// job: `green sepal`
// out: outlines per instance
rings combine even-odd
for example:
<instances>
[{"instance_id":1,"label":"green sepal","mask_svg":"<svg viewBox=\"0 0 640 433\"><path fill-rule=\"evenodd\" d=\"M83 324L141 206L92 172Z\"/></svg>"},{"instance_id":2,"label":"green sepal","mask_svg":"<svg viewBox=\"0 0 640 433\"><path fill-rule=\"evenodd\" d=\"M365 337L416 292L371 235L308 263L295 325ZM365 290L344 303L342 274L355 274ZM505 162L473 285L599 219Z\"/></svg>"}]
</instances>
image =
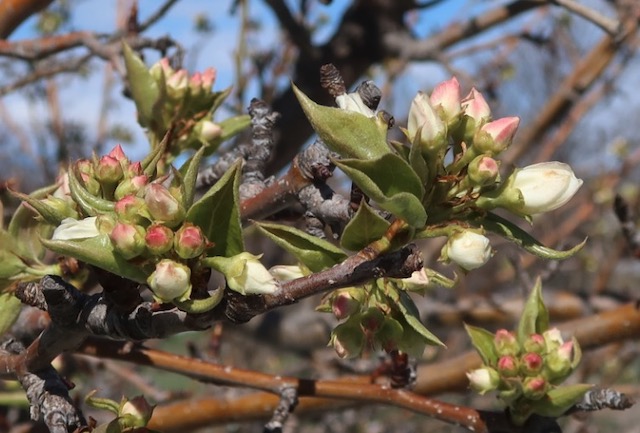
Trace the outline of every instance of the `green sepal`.
<instances>
[{"instance_id":1,"label":"green sepal","mask_svg":"<svg viewBox=\"0 0 640 433\"><path fill-rule=\"evenodd\" d=\"M511 222L493 213L488 213L482 224L485 229L501 236L509 240L524 249L528 252L541 258L552 260L563 260L571 257L581 250L586 243L586 239L574 247L565 251L561 251L546 247L529 234Z\"/></svg>"},{"instance_id":2,"label":"green sepal","mask_svg":"<svg viewBox=\"0 0 640 433\"><path fill-rule=\"evenodd\" d=\"M173 299L172 303L181 310L191 314L200 314L211 310L217 306L222 301L224 293L224 288L218 288L212 295L207 298L201 299L190 299L182 301L177 299Z\"/></svg>"},{"instance_id":3,"label":"green sepal","mask_svg":"<svg viewBox=\"0 0 640 433\"><path fill-rule=\"evenodd\" d=\"M23 203L18 206L9 223L7 230L8 233L14 241L10 243L12 251L21 258L39 262L46 252L40 241L40 237L47 238L53 233L54 227L47 223L36 219L37 214ZM57 189L57 185L51 185L32 192L30 196L37 199L43 198L52 193ZM3 247L9 245L6 240L3 240Z\"/></svg>"},{"instance_id":4,"label":"green sepal","mask_svg":"<svg viewBox=\"0 0 640 433\"><path fill-rule=\"evenodd\" d=\"M251 119L249 115L240 115L228 118L218 124L222 130L221 135L207 144L205 151L205 156L209 156L219 148L220 144L233 137L251 125Z\"/></svg>"},{"instance_id":5,"label":"green sepal","mask_svg":"<svg viewBox=\"0 0 640 433\"><path fill-rule=\"evenodd\" d=\"M147 278L153 271L153 266L145 267L137 263L127 261L114 251L113 246L108 235L102 234L95 237L69 240L53 240L41 239L42 244L50 250L60 254L72 257L125 278L129 279L142 284L146 284Z\"/></svg>"},{"instance_id":6,"label":"green sepal","mask_svg":"<svg viewBox=\"0 0 640 433\"><path fill-rule=\"evenodd\" d=\"M293 90L301 106L313 128L329 149L347 158L370 159L378 158L391 152L386 140L386 128L380 128L376 117L370 118L360 113L316 104L294 85L292 84Z\"/></svg>"},{"instance_id":7,"label":"green sepal","mask_svg":"<svg viewBox=\"0 0 640 433\"><path fill-rule=\"evenodd\" d=\"M154 107L158 100L160 93L157 83L150 73L146 65L133 51L128 44L123 43L123 53L125 66L131 94L135 103L138 115L138 119L141 126L148 127L152 125L154 118Z\"/></svg>"},{"instance_id":8,"label":"green sepal","mask_svg":"<svg viewBox=\"0 0 640 433\"><path fill-rule=\"evenodd\" d=\"M191 206L186 215L186 221L190 222L199 227L210 241L216 244L207 250L207 256L220 256L229 257L237 255L244 251L244 247L239 209L238 187L241 172L242 160L238 159L227 171L207 192L204 196Z\"/></svg>"},{"instance_id":9,"label":"green sepal","mask_svg":"<svg viewBox=\"0 0 640 433\"><path fill-rule=\"evenodd\" d=\"M380 216L364 201L362 201L356 213L346 226L342 234L340 241L342 247L353 251L357 251L363 248L372 242L382 237L385 233L390 223Z\"/></svg>"},{"instance_id":10,"label":"green sepal","mask_svg":"<svg viewBox=\"0 0 640 433\"><path fill-rule=\"evenodd\" d=\"M16 191L9 190L10 193L21 201L25 202L35 209L46 222L55 226L59 225L62 220L68 217L72 217L71 213L67 214L61 214L58 210L39 199L30 196Z\"/></svg>"},{"instance_id":11,"label":"green sepal","mask_svg":"<svg viewBox=\"0 0 640 433\"><path fill-rule=\"evenodd\" d=\"M465 329L471 340L472 344L482 359L484 365L495 366L498 359L498 355L495 348L494 341L495 335L485 329L466 324L464 324Z\"/></svg>"},{"instance_id":12,"label":"green sepal","mask_svg":"<svg viewBox=\"0 0 640 433\"><path fill-rule=\"evenodd\" d=\"M255 224L260 231L298 259L302 263L313 272L317 272L334 265L344 260L347 256L341 249L327 241L308 234L296 228L276 223L256 222Z\"/></svg>"},{"instance_id":13,"label":"green sepal","mask_svg":"<svg viewBox=\"0 0 640 433\"><path fill-rule=\"evenodd\" d=\"M89 393L85 399L85 403L91 407L96 409L108 411L118 415L120 411L120 404L114 400L105 398L94 397L97 391L94 390Z\"/></svg>"},{"instance_id":14,"label":"green sepal","mask_svg":"<svg viewBox=\"0 0 640 433\"><path fill-rule=\"evenodd\" d=\"M426 328L421 321L418 310L415 304L408 294L404 292L399 292L399 301L397 305L401 314L409 326L421 336L428 345L438 345L446 348L445 344Z\"/></svg>"},{"instance_id":15,"label":"green sepal","mask_svg":"<svg viewBox=\"0 0 640 433\"><path fill-rule=\"evenodd\" d=\"M11 327L17 318L22 308L22 302L12 293L0 293L0 336L4 335Z\"/></svg>"},{"instance_id":16,"label":"green sepal","mask_svg":"<svg viewBox=\"0 0 640 433\"><path fill-rule=\"evenodd\" d=\"M533 412L542 416L556 418L562 416L569 409L581 400L586 392L594 386L590 384L575 384L571 385L557 387L549 391L543 399L531 402Z\"/></svg>"},{"instance_id":17,"label":"green sepal","mask_svg":"<svg viewBox=\"0 0 640 433\"><path fill-rule=\"evenodd\" d=\"M182 178L182 182L181 186L182 190L182 204L185 209L189 209L193 203L196 188L196 184L199 167L205 151L205 146L202 146L183 166L180 171Z\"/></svg>"},{"instance_id":18,"label":"green sepal","mask_svg":"<svg viewBox=\"0 0 640 433\"><path fill-rule=\"evenodd\" d=\"M87 216L96 216L103 213L110 213L114 211L115 203L92 195L81 183L76 172L76 169L72 167L68 172L70 195Z\"/></svg>"},{"instance_id":19,"label":"green sepal","mask_svg":"<svg viewBox=\"0 0 640 433\"><path fill-rule=\"evenodd\" d=\"M426 224L427 214L421 202L424 191L422 183L420 179L407 162L397 155L389 153L372 160L346 159L333 161L352 180L358 185L363 192L377 202L380 207L403 219L410 225L414 227L422 227Z\"/></svg>"},{"instance_id":20,"label":"green sepal","mask_svg":"<svg viewBox=\"0 0 640 433\"><path fill-rule=\"evenodd\" d=\"M547 309L543 302L541 290L541 280L538 278L525 304L517 329L518 340L521 344L534 333L541 334L549 328L549 314Z\"/></svg>"},{"instance_id":21,"label":"green sepal","mask_svg":"<svg viewBox=\"0 0 640 433\"><path fill-rule=\"evenodd\" d=\"M454 279L449 278L442 274L434 270L429 268L425 268L425 271L429 280L429 284L437 285L445 288L450 289L454 288L457 284L459 279L457 274L454 273Z\"/></svg>"}]
</instances>

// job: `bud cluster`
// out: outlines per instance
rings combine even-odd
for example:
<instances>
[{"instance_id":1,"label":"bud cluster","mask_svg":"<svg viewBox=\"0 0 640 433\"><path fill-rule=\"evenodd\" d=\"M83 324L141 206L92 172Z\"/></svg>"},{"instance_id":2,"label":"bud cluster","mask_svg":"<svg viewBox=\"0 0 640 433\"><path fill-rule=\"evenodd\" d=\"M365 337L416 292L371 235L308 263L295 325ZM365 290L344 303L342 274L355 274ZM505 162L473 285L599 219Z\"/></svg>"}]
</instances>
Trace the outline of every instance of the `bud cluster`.
<instances>
[{"instance_id":1,"label":"bud cluster","mask_svg":"<svg viewBox=\"0 0 640 433\"><path fill-rule=\"evenodd\" d=\"M492 356L485 357L485 366L467 373L471 388L481 394L496 390L499 398L509 406L516 415L523 407L529 410L531 401L539 401L541 405L550 403L543 399L572 373L580 359L580 350L576 339L564 342L557 327L545 331L541 334L534 333L519 341L514 333L504 329L498 330L493 336L493 347L484 349L484 355L491 351Z\"/></svg>"},{"instance_id":2,"label":"bud cluster","mask_svg":"<svg viewBox=\"0 0 640 433\"><path fill-rule=\"evenodd\" d=\"M568 165L557 162L548 162L517 169L503 180L500 175L500 156L512 143L520 122L519 117L506 117L493 119L490 107L480 91L473 89L463 98L460 85L455 77L436 86L430 95L420 92L412 101L405 133L411 145L410 163L418 173L422 169L426 188L423 203L430 218L433 223L450 220L466 220L470 213L484 212L499 207L524 217L553 210L565 204L577 191L582 183ZM491 249L488 240L480 229L461 230L457 228L444 233L449 239L442 252L441 259L445 261L453 261L467 271L484 265L491 256ZM423 162L415 163L418 153L422 156Z\"/></svg>"}]
</instances>

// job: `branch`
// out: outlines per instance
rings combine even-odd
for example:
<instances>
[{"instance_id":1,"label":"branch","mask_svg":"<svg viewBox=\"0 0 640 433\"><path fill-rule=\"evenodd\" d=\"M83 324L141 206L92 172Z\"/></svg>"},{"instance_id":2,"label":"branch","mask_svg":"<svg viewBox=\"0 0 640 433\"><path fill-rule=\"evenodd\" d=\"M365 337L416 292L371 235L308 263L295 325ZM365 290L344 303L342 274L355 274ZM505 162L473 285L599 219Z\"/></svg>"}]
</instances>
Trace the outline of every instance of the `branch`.
<instances>
[{"instance_id":1,"label":"branch","mask_svg":"<svg viewBox=\"0 0 640 433\"><path fill-rule=\"evenodd\" d=\"M617 20L611 19L604 16L595 10L573 0L549 0L552 2L582 17L596 25L613 37L615 37L619 35L622 28L621 22Z\"/></svg>"},{"instance_id":2,"label":"branch","mask_svg":"<svg viewBox=\"0 0 640 433\"><path fill-rule=\"evenodd\" d=\"M2 0L0 3L0 39L5 39L21 24L28 18L38 12L44 9L51 4L54 0Z\"/></svg>"}]
</instances>

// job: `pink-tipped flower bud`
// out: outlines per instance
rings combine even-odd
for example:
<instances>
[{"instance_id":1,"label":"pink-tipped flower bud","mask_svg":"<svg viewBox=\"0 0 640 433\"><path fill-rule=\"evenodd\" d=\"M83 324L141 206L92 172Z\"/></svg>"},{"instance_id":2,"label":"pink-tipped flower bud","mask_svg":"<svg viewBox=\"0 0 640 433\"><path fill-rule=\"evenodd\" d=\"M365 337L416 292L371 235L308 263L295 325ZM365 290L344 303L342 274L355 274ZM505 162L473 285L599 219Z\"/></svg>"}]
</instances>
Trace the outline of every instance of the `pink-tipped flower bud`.
<instances>
[{"instance_id":1,"label":"pink-tipped flower bud","mask_svg":"<svg viewBox=\"0 0 640 433\"><path fill-rule=\"evenodd\" d=\"M506 149L511 145L519 124L520 119L517 117L504 117L483 125L476 133L473 139L473 145L480 153L484 153L492 155L497 155Z\"/></svg>"},{"instance_id":2,"label":"pink-tipped flower bud","mask_svg":"<svg viewBox=\"0 0 640 433\"><path fill-rule=\"evenodd\" d=\"M134 163L129 163L124 170L126 179L127 178L131 178L136 176L143 175L143 170L142 165L140 161L138 161Z\"/></svg>"},{"instance_id":3,"label":"pink-tipped flower bud","mask_svg":"<svg viewBox=\"0 0 640 433\"><path fill-rule=\"evenodd\" d=\"M554 327L544 331L542 335L544 339L545 343L545 347L547 352L551 352L557 350L557 348L561 346L564 342L560 329Z\"/></svg>"},{"instance_id":4,"label":"pink-tipped flower bud","mask_svg":"<svg viewBox=\"0 0 640 433\"><path fill-rule=\"evenodd\" d=\"M156 183L152 183L145 186L144 200L151 217L157 222L161 222L171 228L175 227L182 222L185 216L185 211L182 205L163 185Z\"/></svg>"},{"instance_id":5,"label":"pink-tipped flower bud","mask_svg":"<svg viewBox=\"0 0 640 433\"><path fill-rule=\"evenodd\" d=\"M138 175L131 178L128 178L119 183L114 193L115 200L119 200L123 198L128 195L135 195L139 193L146 185L148 181L148 176L144 175Z\"/></svg>"},{"instance_id":6,"label":"pink-tipped flower bud","mask_svg":"<svg viewBox=\"0 0 640 433\"><path fill-rule=\"evenodd\" d=\"M430 98L431 106L435 108L443 121L449 124L457 121L462 111L461 104L461 98L460 85L456 77L452 77L452 78L437 85L432 92Z\"/></svg>"},{"instance_id":7,"label":"pink-tipped flower bud","mask_svg":"<svg viewBox=\"0 0 640 433\"><path fill-rule=\"evenodd\" d=\"M360 328L357 318L354 317L353 320L349 320L336 326L332 332L329 345L333 346L336 352L340 358L354 358L360 355L364 349L365 341L365 337Z\"/></svg>"},{"instance_id":8,"label":"pink-tipped flower bud","mask_svg":"<svg viewBox=\"0 0 640 433\"><path fill-rule=\"evenodd\" d=\"M573 341L566 341L555 350L549 353L546 358L546 363L545 376L551 381L561 381L572 372L572 365L574 354Z\"/></svg>"},{"instance_id":9,"label":"pink-tipped flower bud","mask_svg":"<svg viewBox=\"0 0 640 433\"><path fill-rule=\"evenodd\" d=\"M175 72L171 66L168 58L164 57L152 66L149 70L149 72L154 79L158 82L162 77L165 80L173 76Z\"/></svg>"},{"instance_id":10,"label":"pink-tipped flower bud","mask_svg":"<svg viewBox=\"0 0 640 433\"><path fill-rule=\"evenodd\" d=\"M474 88L472 88L471 92L462 100L461 105L465 115L466 115L474 120L476 125L480 125L488 121L491 116L491 112L490 108L482 94Z\"/></svg>"},{"instance_id":11,"label":"pink-tipped flower bud","mask_svg":"<svg viewBox=\"0 0 640 433\"><path fill-rule=\"evenodd\" d=\"M509 355L506 355L499 358L497 365L497 369L501 376L506 377L514 377L518 375L519 371L519 367L517 359L513 356Z\"/></svg>"},{"instance_id":12,"label":"pink-tipped flower bud","mask_svg":"<svg viewBox=\"0 0 640 433\"><path fill-rule=\"evenodd\" d=\"M482 186L494 183L498 177L499 173L499 169L498 162L494 159L485 155L481 155L472 160L468 167L468 175L471 182L474 186Z\"/></svg>"},{"instance_id":13,"label":"pink-tipped flower bud","mask_svg":"<svg viewBox=\"0 0 640 433\"><path fill-rule=\"evenodd\" d=\"M544 337L540 334L532 334L523 342L523 347L526 352L531 352L541 354L545 352L546 348Z\"/></svg>"},{"instance_id":14,"label":"pink-tipped flower bud","mask_svg":"<svg viewBox=\"0 0 640 433\"><path fill-rule=\"evenodd\" d=\"M334 294L332 298L331 309L336 318L340 320L344 319L359 311L361 303L361 299L354 298L351 293L352 289L343 289Z\"/></svg>"},{"instance_id":15,"label":"pink-tipped flower bud","mask_svg":"<svg viewBox=\"0 0 640 433\"><path fill-rule=\"evenodd\" d=\"M117 223L110 234L110 238L115 251L121 256L127 260L137 257L145 250L145 232L144 228L138 225L123 223Z\"/></svg>"},{"instance_id":16,"label":"pink-tipped flower bud","mask_svg":"<svg viewBox=\"0 0 640 433\"><path fill-rule=\"evenodd\" d=\"M175 90L179 90L186 89L188 85L188 74L185 69L181 69L167 79L167 86Z\"/></svg>"},{"instance_id":17,"label":"pink-tipped flower bud","mask_svg":"<svg viewBox=\"0 0 640 433\"><path fill-rule=\"evenodd\" d=\"M116 202L114 209L116 214L121 221L136 224L141 224L150 217L146 207L145 201L141 198L133 195L127 195Z\"/></svg>"},{"instance_id":18,"label":"pink-tipped flower bud","mask_svg":"<svg viewBox=\"0 0 640 433\"><path fill-rule=\"evenodd\" d=\"M164 259L156 264L155 271L148 277L147 282L154 295L154 298L159 302L170 302L177 299L181 301L189 299L192 287L190 282L191 274L190 268L182 264L169 259Z\"/></svg>"},{"instance_id":19,"label":"pink-tipped flower bud","mask_svg":"<svg viewBox=\"0 0 640 433\"><path fill-rule=\"evenodd\" d=\"M121 163L125 166L129 163L129 161L124 152L120 144L117 144L108 154L108 156L116 160Z\"/></svg>"},{"instance_id":20,"label":"pink-tipped flower bud","mask_svg":"<svg viewBox=\"0 0 640 433\"><path fill-rule=\"evenodd\" d=\"M208 67L202 74L202 82L201 86L206 92L210 92L213 85L215 81L217 73L216 74L216 69L212 68L213 67Z\"/></svg>"},{"instance_id":21,"label":"pink-tipped flower bud","mask_svg":"<svg viewBox=\"0 0 640 433\"><path fill-rule=\"evenodd\" d=\"M180 258L187 259L197 257L203 253L207 244L207 240L202 231L199 227L189 223L185 223L176 233L174 237L174 249Z\"/></svg>"},{"instance_id":22,"label":"pink-tipped flower bud","mask_svg":"<svg viewBox=\"0 0 640 433\"><path fill-rule=\"evenodd\" d=\"M470 386L472 389L482 395L496 389L500 383L500 377L497 371L489 367L485 367L476 369L466 373L469 380Z\"/></svg>"},{"instance_id":23,"label":"pink-tipped flower bud","mask_svg":"<svg viewBox=\"0 0 640 433\"><path fill-rule=\"evenodd\" d=\"M542 370L543 364L543 360L541 356L537 353L528 352L521 356L520 361L520 365L522 373L527 376L534 376L538 374Z\"/></svg>"},{"instance_id":24,"label":"pink-tipped flower bud","mask_svg":"<svg viewBox=\"0 0 640 433\"><path fill-rule=\"evenodd\" d=\"M529 377L524 380L523 387L523 394L527 399L534 400L538 400L545 396L547 392L548 388L548 382L541 376L537 376L535 377Z\"/></svg>"},{"instance_id":25,"label":"pink-tipped flower bud","mask_svg":"<svg viewBox=\"0 0 640 433\"><path fill-rule=\"evenodd\" d=\"M161 255L167 253L173 246L174 238L174 234L172 230L165 226L160 224L154 224L147 229L145 237L145 241L148 251L153 255Z\"/></svg>"},{"instance_id":26,"label":"pink-tipped flower bud","mask_svg":"<svg viewBox=\"0 0 640 433\"><path fill-rule=\"evenodd\" d=\"M505 329L499 329L495 334L494 341L494 345L496 352L500 355L518 355L520 351L520 346L514 333Z\"/></svg>"},{"instance_id":27,"label":"pink-tipped flower bud","mask_svg":"<svg viewBox=\"0 0 640 433\"><path fill-rule=\"evenodd\" d=\"M77 161L75 165L78 172L82 174L86 175L89 177L93 177L94 175L94 167L92 161L86 159L82 159ZM84 176L83 179L84 181Z\"/></svg>"}]
</instances>

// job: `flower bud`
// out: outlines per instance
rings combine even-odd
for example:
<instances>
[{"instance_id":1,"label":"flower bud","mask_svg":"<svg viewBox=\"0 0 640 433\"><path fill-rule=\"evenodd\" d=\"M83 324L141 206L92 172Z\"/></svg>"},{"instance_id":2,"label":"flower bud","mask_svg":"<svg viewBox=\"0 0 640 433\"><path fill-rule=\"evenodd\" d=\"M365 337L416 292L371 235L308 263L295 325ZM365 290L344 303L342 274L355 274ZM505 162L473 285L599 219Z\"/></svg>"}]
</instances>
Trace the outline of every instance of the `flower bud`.
<instances>
[{"instance_id":1,"label":"flower bud","mask_svg":"<svg viewBox=\"0 0 640 433\"><path fill-rule=\"evenodd\" d=\"M534 377L529 377L524 380L523 387L523 394L527 399L534 400L538 400L545 396L547 392L548 387L548 383L544 378L540 376Z\"/></svg>"},{"instance_id":2,"label":"flower bud","mask_svg":"<svg viewBox=\"0 0 640 433\"><path fill-rule=\"evenodd\" d=\"M203 262L224 274L229 288L242 294L267 294L275 292L278 288L278 285L274 278L259 260L260 256L255 256L247 252L244 252L232 257L221 257L219 256L207 258Z\"/></svg>"},{"instance_id":3,"label":"flower bud","mask_svg":"<svg viewBox=\"0 0 640 433\"><path fill-rule=\"evenodd\" d=\"M188 84L188 74L185 69L181 69L176 72L172 76L168 78L166 82L167 86L177 91L179 91L187 88Z\"/></svg>"},{"instance_id":4,"label":"flower bud","mask_svg":"<svg viewBox=\"0 0 640 433\"><path fill-rule=\"evenodd\" d=\"M148 176L144 175L139 175L129 178L127 178L118 184L114 193L115 200L119 200L128 195L136 195L147 184L148 180Z\"/></svg>"},{"instance_id":5,"label":"flower bud","mask_svg":"<svg viewBox=\"0 0 640 433\"><path fill-rule=\"evenodd\" d=\"M497 155L506 149L512 142L520 121L519 117L504 117L485 124L475 133L473 141L473 145L479 153L485 153L491 155Z\"/></svg>"},{"instance_id":6,"label":"flower bud","mask_svg":"<svg viewBox=\"0 0 640 433\"><path fill-rule=\"evenodd\" d=\"M336 326L332 332L329 345L333 346L336 352L340 358L353 358L359 356L364 348L365 341L365 337L360 328L357 317L353 317L352 319L340 324Z\"/></svg>"},{"instance_id":7,"label":"flower bud","mask_svg":"<svg viewBox=\"0 0 640 433\"><path fill-rule=\"evenodd\" d=\"M100 234L105 234L109 235L114 229L117 222L114 214L101 214L96 217L96 226Z\"/></svg>"},{"instance_id":8,"label":"flower bud","mask_svg":"<svg viewBox=\"0 0 640 433\"><path fill-rule=\"evenodd\" d=\"M359 289L352 288L348 289L342 289L335 292L332 297L331 310L337 319L341 320L350 316L360 310L362 296L356 297L352 296L354 290L362 291Z\"/></svg>"},{"instance_id":9,"label":"flower bud","mask_svg":"<svg viewBox=\"0 0 640 433\"><path fill-rule=\"evenodd\" d=\"M556 161L534 164L515 171L513 175L514 177L511 187L520 191L525 204L516 210L522 213L529 215L546 212L559 208L571 199L583 183L581 179L576 178L570 166Z\"/></svg>"},{"instance_id":10,"label":"flower bud","mask_svg":"<svg viewBox=\"0 0 640 433\"><path fill-rule=\"evenodd\" d=\"M174 248L179 257L185 259L189 259L201 255L204 251L207 244L207 241L200 227L194 225L186 222L176 233L174 237Z\"/></svg>"},{"instance_id":11,"label":"flower bud","mask_svg":"<svg viewBox=\"0 0 640 433\"><path fill-rule=\"evenodd\" d=\"M278 281L287 281L299 278L305 276L300 266L296 265L277 265L270 268L269 271Z\"/></svg>"},{"instance_id":12,"label":"flower bud","mask_svg":"<svg viewBox=\"0 0 640 433\"><path fill-rule=\"evenodd\" d=\"M446 140L446 126L431 105L428 96L420 91L412 101L408 119L408 133L412 143L420 145L423 152L435 152L447 145Z\"/></svg>"},{"instance_id":13,"label":"flower bud","mask_svg":"<svg viewBox=\"0 0 640 433\"><path fill-rule=\"evenodd\" d=\"M118 413L119 419L119 423L122 428L128 428L145 427L151 418L154 406L150 405L142 395L129 400L123 399Z\"/></svg>"},{"instance_id":14,"label":"flower bud","mask_svg":"<svg viewBox=\"0 0 640 433\"><path fill-rule=\"evenodd\" d=\"M131 178L137 176L143 175L143 170L142 165L140 161L138 161L134 163L129 163L124 169L126 179L127 178Z\"/></svg>"},{"instance_id":15,"label":"flower bud","mask_svg":"<svg viewBox=\"0 0 640 433\"><path fill-rule=\"evenodd\" d=\"M149 216L145 202L143 199L133 195L127 195L116 202L114 209L116 214L121 221L136 224L141 224L145 218Z\"/></svg>"},{"instance_id":16,"label":"flower bud","mask_svg":"<svg viewBox=\"0 0 640 433\"><path fill-rule=\"evenodd\" d=\"M356 112L364 115L368 117L373 117L375 114L375 112L365 104L361 97L359 93L355 92L353 93L337 95L336 99L336 103L338 107L344 110Z\"/></svg>"},{"instance_id":17,"label":"flower bud","mask_svg":"<svg viewBox=\"0 0 640 433\"><path fill-rule=\"evenodd\" d=\"M365 334L370 336L374 334L379 331L383 324L385 319L384 315L380 309L373 307L369 307L361 316L360 322L362 329Z\"/></svg>"},{"instance_id":18,"label":"flower bud","mask_svg":"<svg viewBox=\"0 0 640 433\"><path fill-rule=\"evenodd\" d=\"M562 380L572 372L573 351L573 341L567 341L555 350L549 353L546 358L546 363L545 376L551 381Z\"/></svg>"},{"instance_id":19,"label":"flower bud","mask_svg":"<svg viewBox=\"0 0 640 433\"><path fill-rule=\"evenodd\" d=\"M452 77L452 78L437 85L432 92L430 98L430 105L435 108L442 120L447 123L450 124L457 120L462 111L461 102L460 85L456 77Z\"/></svg>"},{"instance_id":20,"label":"flower bud","mask_svg":"<svg viewBox=\"0 0 640 433\"><path fill-rule=\"evenodd\" d=\"M496 352L500 355L518 355L520 351L520 347L516 337L514 333L509 331L505 329L499 329L495 334L494 341L494 345Z\"/></svg>"},{"instance_id":21,"label":"flower bud","mask_svg":"<svg viewBox=\"0 0 640 433\"><path fill-rule=\"evenodd\" d=\"M450 237L442 252L442 256L447 260L453 261L466 270L473 270L485 264L490 259L492 252L489 240L484 235L468 230L454 234Z\"/></svg>"},{"instance_id":22,"label":"flower bud","mask_svg":"<svg viewBox=\"0 0 640 433\"><path fill-rule=\"evenodd\" d=\"M522 373L527 376L534 376L540 372L542 368L543 364L543 360L541 356L537 353L528 352L524 354L520 359L520 365Z\"/></svg>"},{"instance_id":23,"label":"flower bud","mask_svg":"<svg viewBox=\"0 0 640 433\"><path fill-rule=\"evenodd\" d=\"M544 353L546 349L545 341L543 336L539 334L532 334L523 342L523 347L526 352L531 352L535 353L540 354Z\"/></svg>"},{"instance_id":24,"label":"flower bud","mask_svg":"<svg viewBox=\"0 0 640 433\"><path fill-rule=\"evenodd\" d=\"M150 183L145 188L145 192L144 199L151 217L157 222L161 222L170 227L174 227L183 221L185 214L185 210L179 201L170 194L169 190L160 184L156 183Z\"/></svg>"},{"instance_id":25,"label":"flower bud","mask_svg":"<svg viewBox=\"0 0 640 433\"><path fill-rule=\"evenodd\" d=\"M215 81L217 73L215 68L209 67L205 69L205 70L202 74L202 87L206 92L210 92L213 85Z\"/></svg>"},{"instance_id":26,"label":"flower bud","mask_svg":"<svg viewBox=\"0 0 640 433\"><path fill-rule=\"evenodd\" d=\"M222 133L222 128L217 124L208 120L203 120L198 123L197 128L199 128L199 131L197 131L199 139L203 142L208 143L219 137Z\"/></svg>"},{"instance_id":27,"label":"flower bud","mask_svg":"<svg viewBox=\"0 0 640 433\"><path fill-rule=\"evenodd\" d=\"M190 268L184 265L169 259L164 259L156 264L155 271L151 274L147 280L149 286L158 302L170 302L176 299L181 301L189 299L192 287L190 282L191 274Z\"/></svg>"},{"instance_id":28,"label":"flower bud","mask_svg":"<svg viewBox=\"0 0 640 433\"><path fill-rule=\"evenodd\" d=\"M112 158L121 163L122 166L126 166L129 162L129 161L124 152L120 144L118 144L106 155Z\"/></svg>"},{"instance_id":29,"label":"flower bud","mask_svg":"<svg viewBox=\"0 0 640 433\"><path fill-rule=\"evenodd\" d=\"M61 221L60 225L55 229L51 240L69 240L84 239L94 237L100 235L100 233L96 225L96 217L90 217L78 220L71 218L67 218Z\"/></svg>"},{"instance_id":30,"label":"flower bud","mask_svg":"<svg viewBox=\"0 0 640 433\"><path fill-rule=\"evenodd\" d=\"M518 363L515 357L510 355L506 355L499 358L497 365L497 369L501 376L506 377L513 377L517 376L519 372L519 368Z\"/></svg>"},{"instance_id":31,"label":"flower bud","mask_svg":"<svg viewBox=\"0 0 640 433\"><path fill-rule=\"evenodd\" d=\"M491 110L483 96L483 95L474 88L472 88L471 92L462 100L461 105L465 115L466 115L474 120L476 125L480 125L488 121L491 116Z\"/></svg>"},{"instance_id":32,"label":"flower bud","mask_svg":"<svg viewBox=\"0 0 640 433\"><path fill-rule=\"evenodd\" d=\"M471 182L474 186L484 186L495 182L499 174L498 162L494 159L485 155L480 155L472 160L468 167L468 175Z\"/></svg>"},{"instance_id":33,"label":"flower bud","mask_svg":"<svg viewBox=\"0 0 640 433\"><path fill-rule=\"evenodd\" d=\"M164 57L154 64L149 70L149 72L154 79L158 82L163 76L165 80L169 78L174 75L175 71L171 68L170 63L168 58Z\"/></svg>"},{"instance_id":34,"label":"flower bud","mask_svg":"<svg viewBox=\"0 0 640 433\"><path fill-rule=\"evenodd\" d=\"M125 259L128 260L138 256L145 250L145 232L144 228L138 225L134 225L125 223L117 223L111 233L110 238L116 252Z\"/></svg>"},{"instance_id":35,"label":"flower bud","mask_svg":"<svg viewBox=\"0 0 640 433\"><path fill-rule=\"evenodd\" d=\"M145 243L148 251L153 255L159 256L168 252L173 247L174 235L173 231L164 225L158 224L154 224L147 229L145 237Z\"/></svg>"},{"instance_id":36,"label":"flower bud","mask_svg":"<svg viewBox=\"0 0 640 433\"><path fill-rule=\"evenodd\" d=\"M543 332L542 336L543 336L545 344L546 351L550 352L554 351L564 343L561 333L559 329L554 327Z\"/></svg>"},{"instance_id":37,"label":"flower bud","mask_svg":"<svg viewBox=\"0 0 640 433\"><path fill-rule=\"evenodd\" d=\"M53 196L57 198L65 199L70 197L69 177L68 173L64 172L56 178L56 184L59 187L54 191Z\"/></svg>"},{"instance_id":38,"label":"flower bud","mask_svg":"<svg viewBox=\"0 0 640 433\"><path fill-rule=\"evenodd\" d=\"M466 373L470 383L470 387L475 391L482 395L497 388L500 382L500 378L497 371L489 367L485 367L476 369Z\"/></svg>"},{"instance_id":39,"label":"flower bud","mask_svg":"<svg viewBox=\"0 0 640 433\"><path fill-rule=\"evenodd\" d=\"M66 218L72 218L77 219L79 215L71 201L67 199L61 198L51 195L41 200L41 202L51 210L55 215L59 221L61 221Z\"/></svg>"}]
</instances>

